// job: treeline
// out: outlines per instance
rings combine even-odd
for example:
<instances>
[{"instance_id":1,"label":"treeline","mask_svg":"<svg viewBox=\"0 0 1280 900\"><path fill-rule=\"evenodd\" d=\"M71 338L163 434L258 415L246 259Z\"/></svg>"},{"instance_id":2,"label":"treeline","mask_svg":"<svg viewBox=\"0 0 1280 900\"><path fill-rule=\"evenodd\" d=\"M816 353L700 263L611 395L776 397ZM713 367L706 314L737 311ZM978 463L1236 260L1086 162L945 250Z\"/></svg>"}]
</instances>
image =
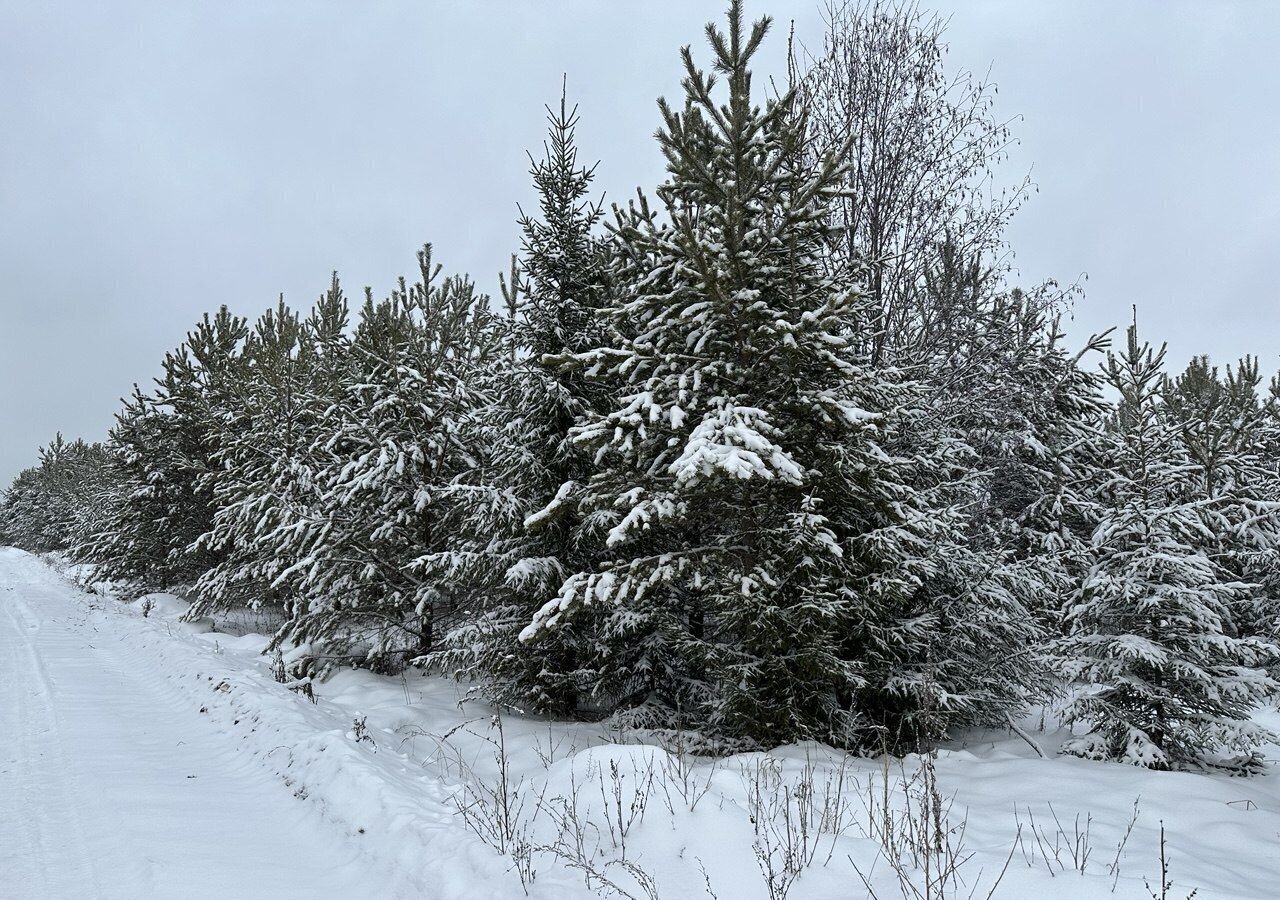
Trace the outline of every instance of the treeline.
<instances>
[{"instance_id":1,"label":"treeline","mask_svg":"<svg viewBox=\"0 0 1280 900\"><path fill-rule=\"evenodd\" d=\"M1003 230L1028 188L991 191L991 171L1012 138L992 113L990 84L945 73L941 23L904 4L864 3L835 9L821 51L791 54L791 86L762 92L750 75L769 23L746 24L735 1L724 29L709 26L710 71L684 49L684 101L659 104L667 180L609 215L592 197L593 167L579 162L573 108L552 108L545 153L530 163L540 206L520 219L524 244L496 304L421 251L417 275L379 301L368 290L354 313L337 278L310 311L275 305L253 323L224 309L205 317L163 364L163 377L127 400L104 446L57 440L12 485L0 510L0 538L35 551L63 550L136 589L179 588L194 599L193 616L250 605L279 610L277 642L305 647L303 667L420 665L448 673L512 707L563 716L610 717L619 727L696 733L712 749L817 740L852 749L925 747L961 727L1006 724L1029 705L1065 691L1068 717L1089 727L1069 752L1149 766L1257 766L1251 709L1274 695L1280 596L1280 380L1265 388L1252 358L1219 372L1201 357L1175 376L1132 326L1116 348L1103 336L1072 350L1058 328L1069 290L1012 287Z\"/></svg>"}]
</instances>

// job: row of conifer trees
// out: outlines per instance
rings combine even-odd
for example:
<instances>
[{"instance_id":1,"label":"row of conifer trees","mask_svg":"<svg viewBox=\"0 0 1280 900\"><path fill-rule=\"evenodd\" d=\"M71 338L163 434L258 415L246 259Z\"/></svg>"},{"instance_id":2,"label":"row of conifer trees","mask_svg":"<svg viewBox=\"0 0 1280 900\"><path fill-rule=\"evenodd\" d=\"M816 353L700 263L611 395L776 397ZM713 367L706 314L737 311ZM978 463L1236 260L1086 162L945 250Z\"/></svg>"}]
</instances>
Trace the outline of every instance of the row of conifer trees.
<instances>
[{"instance_id":1,"label":"row of conifer trees","mask_svg":"<svg viewBox=\"0 0 1280 900\"><path fill-rule=\"evenodd\" d=\"M204 318L163 364L163 377L127 399L105 444L56 441L11 486L0 509L0 539L36 551L64 550L135 590L182 589L198 617L248 605L279 612L278 644L302 646L305 668L429 666L522 711L611 718L620 727L695 732L711 747L761 746L809 738L852 749L921 747L963 727L1001 725L1055 694L1085 734L1070 751L1149 766L1254 764L1251 709L1274 695L1280 598L1280 381L1265 389L1251 358L1221 372L1199 358L1174 377L1132 326L1116 348L1103 337L1072 353L1059 330L1061 298L1048 286L1021 292L990 255L1000 239L964 231L973 214L919 230L926 197L885 209L867 155L910 132L921 96L892 96L899 125L876 142L869 111L839 106L829 62L849 50L870 70L900 32L919 42L914 91L945 88L936 26L910 7L861 3L781 95L754 87L750 70L769 23L746 24L735 0L724 29L709 26L710 72L684 49L684 103L659 105L666 181L606 218L575 145L576 112L563 104L549 111L549 141L531 169L540 207L520 219L524 247L494 304L465 277L444 277L426 246L415 277L352 310L337 278L310 311L278 304L252 323L224 308ZM949 183L942 154L900 177L902 184Z\"/></svg>"}]
</instances>

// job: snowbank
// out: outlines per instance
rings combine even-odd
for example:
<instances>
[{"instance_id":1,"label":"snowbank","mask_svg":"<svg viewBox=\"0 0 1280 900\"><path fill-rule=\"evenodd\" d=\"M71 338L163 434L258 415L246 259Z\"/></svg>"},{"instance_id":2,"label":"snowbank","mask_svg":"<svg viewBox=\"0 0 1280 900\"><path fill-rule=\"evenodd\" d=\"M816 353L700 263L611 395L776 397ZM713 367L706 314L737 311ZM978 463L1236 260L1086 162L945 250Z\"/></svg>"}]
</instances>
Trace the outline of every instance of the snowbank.
<instances>
[{"instance_id":1,"label":"snowbank","mask_svg":"<svg viewBox=\"0 0 1280 900\"><path fill-rule=\"evenodd\" d=\"M968 735L930 759L856 760L821 746L805 745L717 760L696 757L679 747L631 743L594 725L503 715L485 704L466 702L458 685L414 671L394 678L345 669L321 684L276 682L261 634L194 633L176 622L186 603L173 595L149 595L127 604L102 604L96 615L139 660L239 746L244 758L272 773L364 849L371 864L436 898L718 897L722 900L900 897L899 878L921 885L922 837L943 849L927 862L959 866L941 897L986 895L1004 871L994 898L1147 898L1144 879L1157 886L1162 822L1176 898L1198 888L1198 900L1246 900L1273 896L1280 871L1280 780L1275 775L1247 780L1188 773L1160 773L1051 755L1069 734L1050 728L1035 735L1051 756L1040 760L1022 739L1002 733ZM927 832L931 796L940 799L941 834Z\"/></svg>"}]
</instances>

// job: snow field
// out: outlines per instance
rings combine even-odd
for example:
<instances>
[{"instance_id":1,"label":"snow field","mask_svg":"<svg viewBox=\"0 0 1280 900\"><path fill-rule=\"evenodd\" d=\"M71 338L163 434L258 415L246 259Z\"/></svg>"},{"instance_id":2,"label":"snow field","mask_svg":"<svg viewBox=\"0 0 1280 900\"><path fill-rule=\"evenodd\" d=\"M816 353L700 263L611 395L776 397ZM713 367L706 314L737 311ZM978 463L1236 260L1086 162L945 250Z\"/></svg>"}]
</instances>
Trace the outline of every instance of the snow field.
<instances>
[{"instance_id":1,"label":"snow field","mask_svg":"<svg viewBox=\"0 0 1280 900\"><path fill-rule=\"evenodd\" d=\"M814 744L712 760L675 745L641 743L591 724L533 720L464 699L464 690L446 680L413 672L395 678L347 669L314 686L315 703L273 678L263 635L236 636L176 621L187 605L175 596L151 595L128 606L81 595L67 587L70 600L93 607L88 621L114 636L138 663L238 747L238 757L269 773L349 840L386 883L433 898L717 897L721 900L835 900L839 898L1145 898L1160 895L1160 838L1164 824L1171 898L1254 900L1277 896L1280 858L1280 786L1275 775L1251 779L1154 771L1053 755L1069 733L1023 722L1050 756L1041 760L1024 740L1004 733L969 734L930 758L860 760Z\"/></svg>"},{"instance_id":2,"label":"snow field","mask_svg":"<svg viewBox=\"0 0 1280 900\"><path fill-rule=\"evenodd\" d=\"M420 896L416 888L402 893L394 876L380 876L358 846L330 827L312 806L301 804L219 728L210 728L180 681L165 676L128 628L133 612L70 589L35 557L0 548L0 840L0 896L7 900L274 900L303 897L332 900L363 892L390 899Z\"/></svg>"}]
</instances>

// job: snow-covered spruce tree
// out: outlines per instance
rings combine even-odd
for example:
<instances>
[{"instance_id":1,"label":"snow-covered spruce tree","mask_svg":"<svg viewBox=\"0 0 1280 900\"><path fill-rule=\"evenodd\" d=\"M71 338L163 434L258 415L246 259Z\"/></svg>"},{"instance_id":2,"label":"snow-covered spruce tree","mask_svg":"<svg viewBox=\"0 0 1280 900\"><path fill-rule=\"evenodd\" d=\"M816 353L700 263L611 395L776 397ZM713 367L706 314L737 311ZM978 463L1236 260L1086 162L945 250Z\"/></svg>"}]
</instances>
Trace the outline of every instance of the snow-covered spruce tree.
<instances>
[{"instance_id":1,"label":"snow-covered spruce tree","mask_svg":"<svg viewBox=\"0 0 1280 900\"><path fill-rule=\"evenodd\" d=\"M103 515L98 528L90 533L76 550L77 555L95 563L98 577L132 583L140 589L160 587L169 581L171 551L169 531L157 524L164 520L168 474L150 456L144 457L143 452L154 453L165 442L172 442L172 432L163 413L156 409L152 400L135 385L132 395L126 399L108 435L106 445L115 474L113 491L105 498Z\"/></svg>"},{"instance_id":2,"label":"snow-covered spruce tree","mask_svg":"<svg viewBox=\"0 0 1280 900\"><path fill-rule=\"evenodd\" d=\"M832 283L823 266L831 205L842 175L837 153L808 163L805 112L792 93L761 108L752 102L750 61L768 30L768 19L744 29L741 2L731 4L728 33L707 26L717 72L727 82L727 102L716 102L716 79L699 70L684 48L686 102L679 112L660 100L664 123L658 134L670 175L657 192L668 220L661 222L643 198L617 217L612 240L614 303L607 311L614 345L570 356L564 363L616 387L617 400L574 430L574 441L592 452L598 472L546 511L571 501L588 529L608 528L600 567L573 573L522 635L533 643L563 627L583 628L596 677L594 697L623 723L660 728L702 723L713 738L760 745L811 738L846 746L927 740L957 723L1000 717L1017 699L1031 627L1027 613L999 580L1000 559L968 551L961 505L970 499L964 473L972 451L929 419L925 391L891 370L872 368L853 346L867 297L856 286Z\"/></svg>"},{"instance_id":3,"label":"snow-covered spruce tree","mask_svg":"<svg viewBox=\"0 0 1280 900\"><path fill-rule=\"evenodd\" d=\"M1261 473L1265 483L1264 496L1273 501L1280 501L1280 374L1271 379L1268 389L1261 399L1264 414L1260 428L1255 438L1254 446L1261 463ZM1258 634L1280 645L1280 549L1273 547L1270 551L1259 553L1249 564L1250 580L1260 584L1263 607L1254 611L1252 626Z\"/></svg>"},{"instance_id":4,"label":"snow-covered spruce tree","mask_svg":"<svg viewBox=\"0 0 1280 900\"><path fill-rule=\"evenodd\" d=\"M301 319L281 301L263 314L245 340L234 402L212 421L215 466L208 477L216 510L209 530L199 540L218 561L198 580L192 616L203 616L218 608L282 604L272 582L285 566L269 538L282 521L282 489L287 495L297 458L314 436L315 407L306 403L314 354L308 352L310 335Z\"/></svg>"},{"instance_id":5,"label":"snow-covered spruce tree","mask_svg":"<svg viewBox=\"0 0 1280 900\"><path fill-rule=\"evenodd\" d=\"M109 457L101 444L91 444L79 439L68 442L59 433L53 441L39 451L40 464L21 472L0 499L0 542L34 552L71 550L96 523L104 498L110 490L111 473Z\"/></svg>"},{"instance_id":6,"label":"snow-covered spruce tree","mask_svg":"<svg viewBox=\"0 0 1280 900\"><path fill-rule=\"evenodd\" d=\"M99 528L76 552L97 565L100 577L135 583L140 589L191 584L218 561L216 556L198 542L211 527L215 510L217 423L234 401L241 345L247 333L247 323L224 308L212 317L206 315L178 349L165 355L163 374L150 394L136 387L111 432L107 443L120 482Z\"/></svg>"},{"instance_id":7,"label":"snow-covered spruce tree","mask_svg":"<svg viewBox=\"0 0 1280 900\"><path fill-rule=\"evenodd\" d=\"M1205 355L1193 359L1182 373L1173 378L1165 378L1162 384L1163 400L1172 420L1177 423L1183 443L1193 462L1199 467L1205 497L1217 497L1237 486L1258 480L1259 476L1248 469L1258 463L1253 454L1264 431L1267 412L1260 401L1257 391L1261 380L1256 360L1247 357L1221 375Z\"/></svg>"},{"instance_id":8,"label":"snow-covered spruce tree","mask_svg":"<svg viewBox=\"0 0 1280 900\"><path fill-rule=\"evenodd\" d=\"M1022 599L1034 610L1048 640L1064 634L1064 613L1094 560L1092 536L1103 512L1097 498L1100 484L1110 476L1105 430L1110 408L1103 396L1101 374L1083 364L1086 356L1107 349L1107 336L1092 337L1083 349L1073 355L1064 348L1056 319L1034 349L1031 379L1015 396L1025 431L1011 433L1012 440L999 447L995 464L985 471L987 504L999 512L1000 543L1010 551L1014 566L1024 574Z\"/></svg>"},{"instance_id":9,"label":"snow-covered spruce tree","mask_svg":"<svg viewBox=\"0 0 1280 900\"><path fill-rule=\"evenodd\" d=\"M295 567L306 560L315 541L323 537L330 473L339 469L344 460L334 452L331 439L357 371L348 330L350 309L335 272L328 288L302 323L292 364L284 354L288 342L274 341L272 379L254 381L258 389L252 420L256 443L271 443L279 448L279 457L248 468L256 470L256 477L246 479L243 500L226 503L216 524L240 541L251 542L251 554L258 577L267 582L266 592L252 601L277 600L283 605L286 631L302 610L294 584ZM288 378L286 403L273 400L271 381ZM220 597L234 598L235 592L221 592L210 585L209 602L219 602Z\"/></svg>"},{"instance_id":10,"label":"snow-covered spruce tree","mask_svg":"<svg viewBox=\"0 0 1280 900\"><path fill-rule=\"evenodd\" d=\"M62 435L58 434L50 446L40 448L40 463L21 471L5 491L0 511L0 543L36 553L55 551L64 548L65 523L58 514L56 505L50 502L55 482L61 481L53 463L63 442Z\"/></svg>"},{"instance_id":11,"label":"snow-covered spruce tree","mask_svg":"<svg viewBox=\"0 0 1280 900\"><path fill-rule=\"evenodd\" d=\"M1195 492L1204 502L1204 515L1212 538L1202 544L1205 552L1236 580L1248 583L1233 606L1232 625L1237 633L1262 635L1273 639L1279 636L1280 604L1280 504L1273 458L1268 458L1268 421L1270 414L1259 395L1261 380L1256 359L1246 357L1222 374L1203 356L1193 359L1181 375L1164 381L1163 396L1170 420L1177 423L1184 448L1201 473Z\"/></svg>"},{"instance_id":12,"label":"snow-covered spruce tree","mask_svg":"<svg viewBox=\"0 0 1280 900\"><path fill-rule=\"evenodd\" d=\"M421 281L401 287L381 303L367 296L350 347L351 361L342 399L328 409L318 438L329 463L314 473L319 498L309 519L284 524L278 531L292 535L296 561L275 580L298 596L293 617L279 636L310 645L316 660L340 656L380 667L393 667L434 649L440 635L450 627L470 583L469 558L458 551L472 492L464 481L476 464L476 455L465 439L467 418L481 401L473 388L475 374L490 363L496 348L491 312L468 280L456 276L438 282L439 268L432 265L429 246L419 253Z\"/></svg>"},{"instance_id":13,"label":"snow-covered spruce tree","mask_svg":"<svg viewBox=\"0 0 1280 900\"><path fill-rule=\"evenodd\" d=\"M959 316L963 327L936 341L934 353L921 361L931 373L925 378L935 389L935 415L962 436L975 452L973 480L978 492L970 511L970 540L974 546L1007 556L1006 572L1016 582L1016 592L1051 632L1060 630L1062 608L1091 561L1090 539L1099 515L1092 497L1102 465L1100 438L1109 408L1103 398L1101 375L1084 364L1085 358L1107 347L1106 335L1092 337L1077 354L1066 350L1057 310L1015 288L981 301ZM940 314L954 307L939 299L934 307Z\"/></svg>"},{"instance_id":14,"label":"snow-covered spruce tree","mask_svg":"<svg viewBox=\"0 0 1280 900\"><path fill-rule=\"evenodd\" d=\"M1270 462L1269 469L1280 476L1280 373L1271 377L1267 392L1262 401L1266 415L1264 420L1263 433L1260 440L1264 455Z\"/></svg>"},{"instance_id":15,"label":"snow-covered spruce tree","mask_svg":"<svg viewBox=\"0 0 1280 900\"><path fill-rule=\"evenodd\" d=\"M30 467L19 472L0 498L0 545L17 547L32 552L46 552L57 548L61 541L55 537L51 541L49 523L43 514L43 489L39 467Z\"/></svg>"},{"instance_id":16,"label":"snow-covered spruce tree","mask_svg":"<svg viewBox=\"0 0 1280 900\"><path fill-rule=\"evenodd\" d=\"M586 546L571 504L564 501L588 475L590 459L568 439L571 428L602 402L601 386L552 363L557 357L601 346L603 335L595 316L604 292L605 264L601 243L594 234L602 209L589 198L595 168L580 165L574 135L579 116L562 95L558 109L548 108L548 135L542 158L532 158L530 172L540 205L536 216L521 213L522 256L507 291L512 308L504 338L506 351L486 382L489 404L478 411L474 426L486 432L485 484L475 486L478 500L486 486L490 491L470 529L474 549L484 568L474 599L478 604L447 637L447 647L429 661L460 678L476 679L490 695L524 708L566 714L577 709L579 685L591 675L581 671L581 637L568 626L537 642L520 643L518 634L569 573L590 564Z\"/></svg>"},{"instance_id":17,"label":"snow-covered spruce tree","mask_svg":"<svg viewBox=\"0 0 1280 900\"><path fill-rule=\"evenodd\" d=\"M1065 354L1055 308L1058 301L1042 288L1032 294L1000 284L998 271L985 267L981 259L966 257L960 247L949 240L938 251L938 264L926 271L922 293L927 316L919 325L913 341L896 351L931 384L937 398L936 415L963 436L977 453L983 500L972 516L978 541L1004 541L1006 531L1043 492L1041 461L1050 432L1061 424L1064 416L1077 414L1075 399L1063 396L1063 387L1073 387L1079 379L1071 377L1076 363ZM1100 397L1093 403L1100 411Z\"/></svg>"},{"instance_id":18,"label":"snow-covered spruce tree","mask_svg":"<svg viewBox=\"0 0 1280 900\"><path fill-rule=\"evenodd\" d=\"M1130 327L1125 352L1108 356L1106 377L1120 397L1110 434L1112 477L1103 487L1104 512L1094 535L1096 561L1078 591L1066 619L1072 633L1057 644L1066 676L1081 686L1067 710L1069 719L1090 726L1091 733L1064 746L1064 752L1094 758L1111 758L1146 767L1164 768L1217 762L1226 752L1252 751L1264 733L1248 719L1253 707L1278 687L1259 667L1275 656L1276 648L1256 639L1230 635L1231 606L1246 586L1236 581L1202 548L1214 538L1204 515L1209 505L1200 490L1204 469L1191 459L1161 396L1163 353L1138 342L1136 327Z\"/></svg>"}]
</instances>

